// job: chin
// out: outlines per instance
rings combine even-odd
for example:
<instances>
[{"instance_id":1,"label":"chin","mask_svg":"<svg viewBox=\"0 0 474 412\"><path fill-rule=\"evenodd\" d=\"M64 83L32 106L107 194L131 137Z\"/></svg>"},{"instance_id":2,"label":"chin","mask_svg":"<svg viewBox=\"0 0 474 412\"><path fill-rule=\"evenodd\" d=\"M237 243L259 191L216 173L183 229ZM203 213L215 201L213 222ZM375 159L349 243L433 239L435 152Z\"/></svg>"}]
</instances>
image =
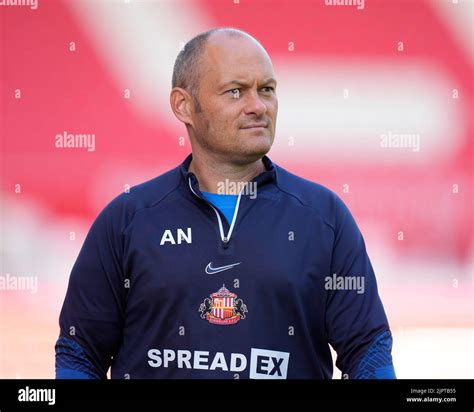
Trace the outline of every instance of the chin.
<instances>
[{"instance_id":1,"label":"chin","mask_svg":"<svg viewBox=\"0 0 474 412\"><path fill-rule=\"evenodd\" d=\"M252 142L251 143L253 144L249 144L249 152L257 154L261 157L265 155L265 154L269 152L272 146L273 140L270 136L266 136Z\"/></svg>"},{"instance_id":2,"label":"chin","mask_svg":"<svg viewBox=\"0 0 474 412\"><path fill-rule=\"evenodd\" d=\"M236 152L242 160L242 163L251 163L256 161L260 159L269 152L271 148L271 144L267 143L266 144L252 145L251 147L239 148Z\"/></svg>"}]
</instances>

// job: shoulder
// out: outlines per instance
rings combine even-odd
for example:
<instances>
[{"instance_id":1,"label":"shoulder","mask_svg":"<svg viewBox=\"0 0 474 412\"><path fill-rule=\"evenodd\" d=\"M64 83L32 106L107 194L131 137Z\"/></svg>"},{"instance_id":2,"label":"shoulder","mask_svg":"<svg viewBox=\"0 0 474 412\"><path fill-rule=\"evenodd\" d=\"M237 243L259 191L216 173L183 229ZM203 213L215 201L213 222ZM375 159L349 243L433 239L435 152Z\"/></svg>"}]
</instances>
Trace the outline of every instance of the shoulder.
<instances>
[{"instance_id":1,"label":"shoulder","mask_svg":"<svg viewBox=\"0 0 474 412\"><path fill-rule=\"evenodd\" d=\"M296 175L275 164L277 171L277 186L286 196L288 200L298 204L303 207L309 208L318 214L329 225L333 228L336 227L338 219L343 215L350 214L348 208L337 194L328 188L318 183L306 179Z\"/></svg>"},{"instance_id":2,"label":"shoulder","mask_svg":"<svg viewBox=\"0 0 474 412\"><path fill-rule=\"evenodd\" d=\"M97 220L104 220L113 225L116 229L123 230L132 220L135 214L140 210L153 207L157 205L169 195L179 188L181 181L181 174L179 166L165 173L150 180L137 185L130 188L130 190L122 193L112 200L100 213Z\"/></svg>"}]
</instances>

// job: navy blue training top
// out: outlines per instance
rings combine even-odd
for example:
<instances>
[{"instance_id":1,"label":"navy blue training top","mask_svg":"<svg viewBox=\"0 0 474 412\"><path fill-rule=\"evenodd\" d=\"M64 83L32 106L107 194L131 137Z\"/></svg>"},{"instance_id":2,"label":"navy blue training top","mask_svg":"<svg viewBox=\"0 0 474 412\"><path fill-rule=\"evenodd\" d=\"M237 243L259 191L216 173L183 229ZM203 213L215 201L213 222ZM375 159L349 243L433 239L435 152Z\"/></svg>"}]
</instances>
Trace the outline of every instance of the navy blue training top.
<instances>
[{"instance_id":1,"label":"navy blue training top","mask_svg":"<svg viewBox=\"0 0 474 412\"><path fill-rule=\"evenodd\" d=\"M338 352L336 364L346 378L395 378L391 355L392 340L386 316L377 291L376 280L361 234L350 212L338 196L323 186L293 175L264 157L265 171L243 188L237 198L232 220L228 221L220 210L202 196L196 176L187 170L193 157L189 155L182 165L117 197L98 216L89 232L71 273L67 292L60 316L60 336L56 345L56 363L57 377L105 378L110 366L112 378L253 378L276 379L307 378L332 379L332 360L329 344Z\"/></svg>"}]
</instances>

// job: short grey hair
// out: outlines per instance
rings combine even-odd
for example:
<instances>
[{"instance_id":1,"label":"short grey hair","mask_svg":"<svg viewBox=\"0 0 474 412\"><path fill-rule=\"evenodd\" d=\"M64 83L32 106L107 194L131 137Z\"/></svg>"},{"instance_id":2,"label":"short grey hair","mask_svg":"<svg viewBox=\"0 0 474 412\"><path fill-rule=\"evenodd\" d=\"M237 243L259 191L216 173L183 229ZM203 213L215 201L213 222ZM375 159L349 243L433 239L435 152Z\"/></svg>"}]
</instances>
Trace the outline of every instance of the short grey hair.
<instances>
[{"instance_id":1,"label":"short grey hair","mask_svg":"<svg viewBox=\"0 0 474 412\"><path fill-rule=\"evenodd\" d=\"M201 76L203 68L201 63L201 59L208 40L211 35L217 32L224 32L231 36L244 36L249 37L261 45L259 41L245 31L230 27L224 27L220 28L214 28L197 35L187 42L183 48L179 53L175 61L172 78L172 88L176 87L180 87L188 91L191 95L196 105L196 110L201 112L201 107L198 98L199 80Z\"/></svg>"}]
</instances>

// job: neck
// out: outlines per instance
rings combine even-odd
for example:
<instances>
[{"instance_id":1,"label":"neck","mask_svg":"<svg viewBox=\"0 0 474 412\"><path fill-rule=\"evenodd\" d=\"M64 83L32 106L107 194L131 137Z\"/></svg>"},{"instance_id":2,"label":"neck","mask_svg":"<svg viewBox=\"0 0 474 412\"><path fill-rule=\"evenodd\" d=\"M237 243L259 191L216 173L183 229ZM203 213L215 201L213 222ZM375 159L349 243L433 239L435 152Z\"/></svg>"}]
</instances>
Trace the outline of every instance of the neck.
<instances>
[{"instance_id":1,"label":"neck","mask_svg":"<svg viewBox=\"0 0 474 412\"><path fill-rule=\"evenodd\" d=\"M200 154L197 157L193 151L193 158L188 170L195 174L199 182L200 190L211 193L222 193L222 187L237 187L252 180L255 177L265 171L265 167L261 158L248 164L236 164L216 159L213 157ZM224 184L225 182L238 184L237 186ZM224 193L227 194L239 194L237 193Z\"/></svg>"}]
</instances>

